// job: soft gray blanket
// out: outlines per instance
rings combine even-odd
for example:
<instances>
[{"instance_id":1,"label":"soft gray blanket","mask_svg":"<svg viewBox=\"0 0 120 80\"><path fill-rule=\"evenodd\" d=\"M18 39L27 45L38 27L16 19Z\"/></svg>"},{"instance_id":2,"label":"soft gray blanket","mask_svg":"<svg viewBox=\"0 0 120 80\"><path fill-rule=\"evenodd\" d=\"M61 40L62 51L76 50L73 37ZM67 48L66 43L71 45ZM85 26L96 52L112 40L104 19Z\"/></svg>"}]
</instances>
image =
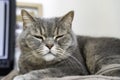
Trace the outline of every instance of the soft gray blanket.
<instances>
[{"instance_id":1,"label":"soft gray blanket","mask_svg":"<svg viewBox=\"0 0 120 80\"><path fill-rule=\"evenodd\" d=\"M42 79L42 80L120 80L120 77L112 77L112 76L102 76L102 75L89 75L89 76L66 76L66 77L62 77L62 78L45 78L45 79ZM6 79L2 79L0 78L0 80L6 80ZM7 80L9 80L8 78ZM41 80L41 79L40 80Z\"/></svg>"},{"instance_id":2,"label":"soft gray blanket","mask_svg":"<svg viewBox=\"0 0 120 80\"><path fill-rule=\"evenodd\" d=\"M120 80L120 77L114 77L110 76L109 78L109 76L95 75L91 75L89 76L69 76L61 78L51 78L41 79L44 80Z\"/></svg>"}]
</instances>

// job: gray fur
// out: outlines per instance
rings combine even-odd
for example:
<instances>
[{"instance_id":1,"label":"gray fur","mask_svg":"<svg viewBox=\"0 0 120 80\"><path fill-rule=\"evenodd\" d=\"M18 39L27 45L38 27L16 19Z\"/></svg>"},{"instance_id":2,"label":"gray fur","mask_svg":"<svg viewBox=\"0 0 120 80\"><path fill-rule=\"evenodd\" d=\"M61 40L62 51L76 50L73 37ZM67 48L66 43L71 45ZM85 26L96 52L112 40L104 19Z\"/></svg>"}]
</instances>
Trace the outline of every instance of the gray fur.
<instances>
[{"instance_id":1,"label":"gray fur","mask_svg":"<svg viewBox=\"0 0 120 80\"><path fill-rule=\"evenodd\" d=\"M98 74L96 75L100 74L110 76L120 76L120 40L115 38L104 38L106 37L96 38L88 37L78 36L78 38L79 46L83 45L81 50L84 52L82 53L86 62L86 64L89 70L90 74ZM99 72L100 71L102 72Z\"/></svg>"},{"instance_id":2,"label":"gray fur","mask_svg":"<svg viewBox=\"0 0 120 80\"><path fill-rule=\"evenodd\" d=\"M21 35L19 40L20 46L22 53L20 57L19 64L21 79L22 80L22 78L26 80L37 80L37 78L52 77L58 77L74 75L79 75L98 74L114 76L120 76L120 66L119 68L120 62L120 41L119 39L111 38L96 38L81 36L76 36L73 32L71 28L74 14L72 11L65 15L65 16L47 19L42 18L38 18L32 17L29 13L24 10L22 10L22 15L23 19L24 29ZM118 65L118 69L113 68L117 66L108 67L112 65ZM107 72L105 72L104 67L105 67L108 66L107 68L109 68ZM24 77L30 75L32 74L31 78ZM46 51L45 47L46 48L48 49ZM54 48L53 52L52 48ZM50 56L51 58L47 57ZM47 51L49 52L44 52ZM47 55L49 56L44 56Z\"/></svg>"}]
</instances>

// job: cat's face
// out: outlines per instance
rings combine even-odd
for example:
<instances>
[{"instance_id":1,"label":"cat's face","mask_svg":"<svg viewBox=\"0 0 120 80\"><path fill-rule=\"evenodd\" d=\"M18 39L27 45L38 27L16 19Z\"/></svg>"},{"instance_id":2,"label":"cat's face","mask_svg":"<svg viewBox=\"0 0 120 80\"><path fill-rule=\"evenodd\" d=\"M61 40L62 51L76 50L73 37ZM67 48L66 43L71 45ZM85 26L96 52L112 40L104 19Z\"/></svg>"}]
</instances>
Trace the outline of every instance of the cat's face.
<instances>
[{"instance_id":1,"label":"cat's face","mask_svg":"<svg viewBox=\"0 0 120 80\"><path fill-rule=\"evenodd\" d=\"M73 12L69 12L69 13L62 17L46 19L42 18L36 18L32 17L29 13L24 10L22 12L23 23L24 25L24 29L21 35L22 36L21 39L20 46L22 47L26 46L27 49L28 47L31 53L31 55L33 55L35 57L44 59L46 61L61 60L67 57L69 53L68 50L72 45L73 47L75 40L74 42L74 37L72 33L71 26L73 18L74 13ZM23 42L24 46L22 44Z\"/></svg>"}]
</instances>

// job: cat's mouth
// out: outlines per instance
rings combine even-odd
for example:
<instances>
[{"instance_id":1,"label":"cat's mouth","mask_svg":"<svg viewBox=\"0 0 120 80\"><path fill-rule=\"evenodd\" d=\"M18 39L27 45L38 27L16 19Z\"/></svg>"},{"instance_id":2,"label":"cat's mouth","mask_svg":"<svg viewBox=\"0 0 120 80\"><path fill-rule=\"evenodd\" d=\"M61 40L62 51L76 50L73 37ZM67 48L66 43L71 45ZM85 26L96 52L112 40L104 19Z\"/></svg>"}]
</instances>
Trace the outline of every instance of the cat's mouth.
<instances>
[{"instance_id":1,"label":"cat's mouth","mask_svg":"<svg viewBox=\"0 0 120 80\"><path fill-rule=\"evenodd\" d=\"M50 52L48 52L48 53L43 55L44 60L49 61L51 61L55 59L56 57L56 55Z\"/></svg>"},{"instance_id":2,"label":"cat's mouth","mask_svg":"<svg viewBox=\"0 0 120 80\"><path fill-rule=\"evenodd\" d=\"M50 51L49 52L43 55L44 56L49 55L47 54L51 54L55 56L57 56Z\"/></svg>"}]
</instances>

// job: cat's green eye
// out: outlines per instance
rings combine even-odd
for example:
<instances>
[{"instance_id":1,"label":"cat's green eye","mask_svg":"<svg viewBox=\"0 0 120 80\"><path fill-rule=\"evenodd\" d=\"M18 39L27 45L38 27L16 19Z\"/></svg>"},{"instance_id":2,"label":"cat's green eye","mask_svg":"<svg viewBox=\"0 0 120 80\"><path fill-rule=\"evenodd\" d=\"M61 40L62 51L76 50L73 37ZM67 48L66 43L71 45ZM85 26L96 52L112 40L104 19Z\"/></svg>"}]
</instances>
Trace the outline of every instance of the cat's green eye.
<instances>
[{"instance_id":1,"label":"cat's green eye","mask_svg":"<svg viewBox=\"0 0 120 80\"><path fill-rule=\"evenodd\" d=\"M44 40L42 36L38 36L36 35L33 37Z\"/></svg>"},{"instance_id":2,"label":"cat's green eye","mask_svg":"<svg viewBox=\"0 0 120 80\"><path fill-rule=\"evenodd\" d=\"M56 36L55 39L57 40L63 37L65 35L58 35L60 36Z\"/></svg>"}]
</instances>

